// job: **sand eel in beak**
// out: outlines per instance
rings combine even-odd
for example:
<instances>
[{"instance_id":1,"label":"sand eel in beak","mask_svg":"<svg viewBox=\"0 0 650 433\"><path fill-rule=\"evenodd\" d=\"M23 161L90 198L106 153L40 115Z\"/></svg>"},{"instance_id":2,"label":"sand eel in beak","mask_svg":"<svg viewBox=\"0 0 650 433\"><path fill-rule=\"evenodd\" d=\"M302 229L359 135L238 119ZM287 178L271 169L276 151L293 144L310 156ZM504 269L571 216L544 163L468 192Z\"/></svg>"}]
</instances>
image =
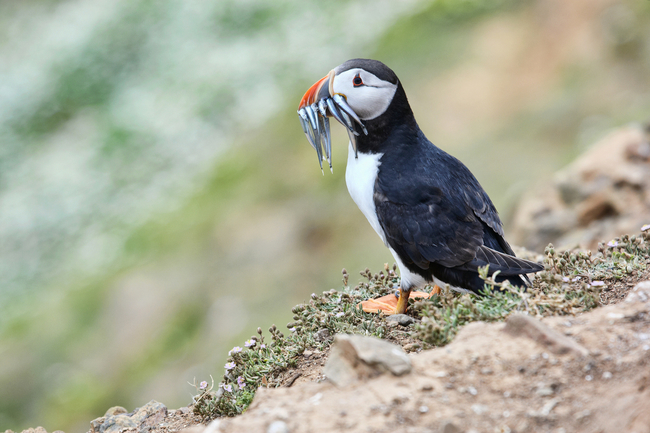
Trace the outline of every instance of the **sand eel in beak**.
<instances>
[{"instance_id":1,"label":"sand eel in beak","mask_svg":"<svg viewBox=\"0 0 650 433\"><path fill-rule=\"evenodd\" d=\"M346 176L346 182L350 195L392 254L399 268L401 280L398 294L362 303L365 311L383 311L388 314L405 313L412 290L434 283L434 290L447 286L454 290L478 294L485 284L477 272L478 267L489 265L489 274L499 271L497 281L507 280L515 286L525 286L530 283L526 275L544 269L540 264L517 258L505 238L501 221L492 202L477 180L465 165L430 142L418 126L400 81L392 70L378 60L352 59L337 67L311 87L302 98L298 112L303 129L310 143L316 150L321 168L323 159L331 165L331 140L328 118L333 117L346 128L350 139Z\"/></svg>"}]
</instances>

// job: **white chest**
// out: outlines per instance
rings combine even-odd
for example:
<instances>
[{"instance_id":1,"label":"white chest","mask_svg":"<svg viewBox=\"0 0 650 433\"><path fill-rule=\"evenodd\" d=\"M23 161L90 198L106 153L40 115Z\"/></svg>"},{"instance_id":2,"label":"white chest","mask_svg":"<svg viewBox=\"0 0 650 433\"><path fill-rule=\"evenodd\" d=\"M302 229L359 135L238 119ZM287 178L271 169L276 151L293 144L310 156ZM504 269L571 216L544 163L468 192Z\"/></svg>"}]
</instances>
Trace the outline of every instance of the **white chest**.
<instances>
[{"instance_id":1,"label":"white chest","mask_svg":"<svg viewBox=\"0 0 650 433\"><path fill-rule=\"evenodd\" d=\"M358 158L355 158L354 150L350 144L348 154L348 158L346 170L346 182L348 190L352 198L366 218L385 244L386 244L386 238L377 218L373 197L374 193L374 187L378 172L381 158L383 154L370 154L358 153Z\"/></svg>"}]
</instances>

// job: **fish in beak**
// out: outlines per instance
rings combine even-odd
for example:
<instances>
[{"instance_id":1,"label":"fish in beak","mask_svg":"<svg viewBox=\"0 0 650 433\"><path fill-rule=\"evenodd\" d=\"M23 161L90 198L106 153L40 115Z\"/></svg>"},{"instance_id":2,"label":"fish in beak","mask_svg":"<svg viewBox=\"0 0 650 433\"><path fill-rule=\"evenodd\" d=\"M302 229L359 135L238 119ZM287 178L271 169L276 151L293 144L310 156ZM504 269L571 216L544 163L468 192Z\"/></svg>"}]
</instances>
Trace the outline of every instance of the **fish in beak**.
<instances>
[{"instance_id":1,"label":"fish in beak","mask_svg":"<svg viewBox=\"0 0 650 433\"><path fill-rule=\"evenodd\" d=\"M367 136L367 131L363 123L351 107L347 104L345 95L333 92L333 85L336 74L333 69L329 74L318 81L308 89L301 100L298 111L299 118L304 132L308 140L317 153L321 170L323 170L322 161L326 160L329 164L330 169L332 172L331 151L331 139L329 117L333 117L345 127L356 155L357 150L355 137L359 135L358 126Z\"/></svg>"}]
</instances>

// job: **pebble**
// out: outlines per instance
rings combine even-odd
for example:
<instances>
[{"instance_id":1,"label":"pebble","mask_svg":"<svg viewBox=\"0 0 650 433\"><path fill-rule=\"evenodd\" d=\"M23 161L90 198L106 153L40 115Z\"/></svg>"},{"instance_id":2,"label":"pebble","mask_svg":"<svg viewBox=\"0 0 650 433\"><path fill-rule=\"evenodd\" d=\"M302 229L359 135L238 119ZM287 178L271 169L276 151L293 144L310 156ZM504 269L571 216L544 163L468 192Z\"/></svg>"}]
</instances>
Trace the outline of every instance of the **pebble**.
<instances>
[{"instance_id":1,"label":"pebble","mask_svg":"<svg viewBox=\"0 0 650 433\"><path fill-rule=\"evenodd\" d=\"M418 350L422 348L421 344L417 343L410 343L405 345L404 344L403 349L407 352L413 352Z\"/></svg>"},{"instance_id":2,"label":"pebble","mask_svg":"<svg viewBox=\"0 0 650 433\"><path fill-rule=\"evenodd\" d=\"M110 408L106 411L106 412L104 416L112 416L129 413L128 412L124 407L119 406L115 406Z\"/></svg>"},{"instance_id":3,"label":"pebble","mask_svg":"<svg viewBox=\"0 0 650 433\"><path fill-rule=\"evenodd\" d=\"M453 422L449 421L444 421L441 425L439 429L439 433L460 433L462 430L456 425Z\"/></svg>"},{"instance_id":4,"label":"pebble","mask_svg":"<svg viewBox=\"0 0 650 433\"><path fill-rule=\"evenodd\" d=\"M314 339L319 342L322 342L327 341L331 339L331 335L329 329L325 328L318 331L314 334Z\"/></svg>"},{"instance_id":5,"label":"pebble","mask_svg":"<svg viewBox=\"0 0 650 433\"><path fill-rule=\"evenodd\" d=\"M287 425L284 421L278 421L280 420L272 422L267 429L267 433L289 433L289 429Z\"/></svg>"},{"instance_id":6,"label":"pebble","mask_svg":"<svg viewBox=\"0 0 650 433\"><path fill-rule=\"evenodd\" d=\"M412 367L410 359L401 347L383 340L373 337L355 335L337 334L333 343L331 351L323 372L328 379L338 386L346 386L358 380L363 380L384 372L389 372L396 376L400 376L411 372Z\"/></svg>"},{"instance_id":7,"label":"pebble","mask_svg":"<svg viewBox=\"0 0 650 433\"><path fill-rule=\"evenodd\" d=\"M471 406L472 411L477 415L480 415L489 411L489 410L488 406L480 404L475 404Z\"/></svg>"},{"instance_id":8,"label":"pebble","mask_svg":"<svg viewBox=\"0 0 650 433\"><path fill-rule=\"evenodd\" d=\"M552 387L544 383L539 382L537 386L535 391L538 396L544 397L549 396L554 394L554 391Z\"/></svg>"},{"instance_id":9,"label":"pebble","mask_svg":"<svg viewBox=\"0 0 650 433\"><path fill-rule=\"evenodd\" d=\"M408 326L414 323L415 323L416 320L410 316L405 314L393 314L395 315L388 316L386 320L389 323L397 323L402 326Z\"/></svg>"}]
</instances>

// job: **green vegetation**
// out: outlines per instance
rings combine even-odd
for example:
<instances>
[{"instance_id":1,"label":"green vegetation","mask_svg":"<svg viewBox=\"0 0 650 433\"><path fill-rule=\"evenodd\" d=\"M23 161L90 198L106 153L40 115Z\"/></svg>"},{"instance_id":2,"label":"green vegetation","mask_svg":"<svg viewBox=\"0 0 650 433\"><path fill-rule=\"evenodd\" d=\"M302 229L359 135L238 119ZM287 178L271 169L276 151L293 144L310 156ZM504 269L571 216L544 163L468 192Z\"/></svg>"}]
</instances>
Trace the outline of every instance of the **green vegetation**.
<instances>
[{"instance_id":1,"label":"green vegetation","mask_svg":"<svg viewBox=\"0 0 650 433\"><path fill-rule=\"evenodd\" d=\"M258 336L253 336L244 344L244 348L237 346L230 351L225 374L218 390L207 388L195 398L194 412L206 419L210 419L219 416L233 416L243 412L250 403L255 389L262 385L273 387L280 385L279 379L282 372L297 365L297 357L307 349L325 350L331 343L331 336L340 333L370 335L380 338L393 339L402 332L387 326L383 316L363 312L357 305L363 300L392 292L399 281L394 271L386 266L386 270L374 275L367 269L360 274L368 280L353 288L347 286L349 275L343 270L343 289L338 291L333 289L320 295L312 294L309 302L295 306L292 310L294 320L286 325L290 333L286 336L273 325L269 330L271 341L265 340L261 327L257 329Z\"/></svg>"},{"instance_id":2,"label":"green vegetation","mask_svg":"<svg viewBox=\"0 0 650 433\"><path fill-rule=\"evenodd\" d=\"M637 236L624 236L600 247L598 253L594 255L589 251L569 251L557 252L551 244L546 248L544 262L545 270L539 273L528 290L514 287L507 282L495 283L495 275L487 276L487 268L480 269L481 277L486 281L484 296L461 294L447 290L426 300L409 300L410 314L420 319L410 331L410 338L421 341L423 347L443 346L451 342L462 326L475 321L495 322L504 320L515 311L539 317L562 315L575 315L592 309L600 305L599 296L605 281L611 282L625 278L638 271L644 271L650 263L650 229ZM296 367L299 355L306 350L325 350L331 344L332 338L318 338L324 331L330 337L338 333L369 335L393 340L400 331L387 326L384 315L364 313L359 307L360 301L392 293L399 284L398 275L386 265L383 271L373 274L367 269L360 274L366 279L353 288L348 285L349 275L343 269L343 289L326 291L321 295L312 294L310 301L293 307L294 321L287 325L291 333L287 337L274 325L269 329L271 341L265 340L262 329L258 328L258 336L251 337L242 348L237 346L230 351L225 374L216 392L212 386L196 387L201 392L195 397L194 412L207 420L222 416L234 416L243 412L251 402L255 390L260 386L275 387L280 386L279 377L285 370Z\"/></svg>"}]
</instances>

